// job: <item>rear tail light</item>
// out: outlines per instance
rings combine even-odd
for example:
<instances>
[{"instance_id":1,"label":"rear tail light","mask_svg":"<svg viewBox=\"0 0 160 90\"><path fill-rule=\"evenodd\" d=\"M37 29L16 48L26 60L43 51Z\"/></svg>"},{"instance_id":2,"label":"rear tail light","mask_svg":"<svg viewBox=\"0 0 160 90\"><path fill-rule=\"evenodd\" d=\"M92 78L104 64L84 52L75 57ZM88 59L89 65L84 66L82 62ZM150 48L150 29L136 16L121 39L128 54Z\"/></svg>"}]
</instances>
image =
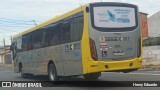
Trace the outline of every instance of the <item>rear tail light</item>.
<instances>
[{"instance_id":1,"label":"rear tail light","mask_svg":"<svg viewBox=\"0 0 160 90\"><path fill-rule=\"evenodd\" d=\"M91 56L93 60L98 60L97 52L94 40L90 38L90 46Z\"/></svg>"},{"instance_id":2,"label":"rear tail light","mask_svg":"<svg viewBox=\"0 0 160 90\"><path fill-rule=\"evenodd\" d=\"M138 45L137 50L138 48L137 53L137 54L138 59L141 55L141 48L142 50L141 45L141 37L139 37L138 41Z\"/></svg>"}]
</instances>

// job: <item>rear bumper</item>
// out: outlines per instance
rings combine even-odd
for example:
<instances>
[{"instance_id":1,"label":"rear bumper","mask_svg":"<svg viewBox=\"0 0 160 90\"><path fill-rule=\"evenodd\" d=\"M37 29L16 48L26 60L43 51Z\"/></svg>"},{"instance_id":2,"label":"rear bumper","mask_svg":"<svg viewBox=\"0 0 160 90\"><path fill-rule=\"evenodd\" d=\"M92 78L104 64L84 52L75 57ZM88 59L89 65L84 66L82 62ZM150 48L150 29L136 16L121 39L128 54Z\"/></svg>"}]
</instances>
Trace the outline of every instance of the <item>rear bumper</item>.
<instances>
[{"instance_id":1,"label":"rear bumper","mask_svg":"<svg viewBox=\"0 0 160 90\"><path fill-rule=\"evenodd\" d=\"M129 60L115 61L103 61L99 60L97 61L89 60L87 66L87 71L86 73L102 72L117 71L123 71L121 72L131 70L136 70L142 67L142 57L138 58L136 58Z\"/></svg>"}]
</instances>

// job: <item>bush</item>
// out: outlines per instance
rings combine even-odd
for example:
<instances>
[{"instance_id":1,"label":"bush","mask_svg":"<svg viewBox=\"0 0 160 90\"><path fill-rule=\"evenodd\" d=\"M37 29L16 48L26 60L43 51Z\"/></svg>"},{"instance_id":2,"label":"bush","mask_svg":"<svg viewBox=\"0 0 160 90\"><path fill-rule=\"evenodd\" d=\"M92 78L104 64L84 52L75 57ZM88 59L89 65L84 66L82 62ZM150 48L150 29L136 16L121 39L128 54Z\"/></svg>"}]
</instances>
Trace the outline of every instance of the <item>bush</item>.
<instances>
[{"instance_id":1,"label":"bush","mask_svg":"<svg viewBox=\"0 0 160 90\"><path fill-rule=\"evenodd\" d=\"M150 38L143 40L143 46L155 46L160 45L160 37L156 37L154 38Z\"/></svg>"}]
</instances>

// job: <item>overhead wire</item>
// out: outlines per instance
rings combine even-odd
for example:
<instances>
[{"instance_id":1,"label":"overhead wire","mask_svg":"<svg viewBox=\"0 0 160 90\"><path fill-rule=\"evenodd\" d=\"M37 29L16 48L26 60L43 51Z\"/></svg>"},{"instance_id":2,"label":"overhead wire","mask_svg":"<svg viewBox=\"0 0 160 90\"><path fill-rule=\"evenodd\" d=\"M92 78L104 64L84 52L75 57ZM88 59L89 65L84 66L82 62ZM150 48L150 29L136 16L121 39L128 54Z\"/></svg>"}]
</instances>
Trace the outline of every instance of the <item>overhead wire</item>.
<instances>
[{"instance_id":1,"label":"overhead wire","mask_svg":"<svg viewBox=\"0 0 160 90\"><path fill-rule=\"evenodd\" d=\"M21 24L26 25L34 25L32 21L32 24L26 23L19 23L11 21L0 20L0 22L2 22L4 23L2 24L7 23L16 24L20 24L23 25ZM1 25L2 23L0 23Z\"/></svg>"},{"instance_id":2,"label":"overhead wire","mask_svg":"<svg viewBox=\"0 0 160 90\"><path fill-rule=\"evenodd\" d=\"M14 32L18 32L20 31L10 30L14 28L30 28L34 25L35 25L33 21L33 20L28 21L30 20L27 21L23 20L16 20L12 19L2 18L0 16L0 30L2 30L6 32L6 31L9 32L13 33ZM8 28L12 28L10 29ZM3 33L2 31L1 33ZM32 24L31 25L31 23L32 23Z\"/></svg>"},{"instance_id":3,"label":"overhead wire","mask_svg":"<svg viewBox=\"0 0 160 90\"><path fill-rule=\"evenodd\" d=\"M9 20L9 21L13 21L26 22L34 22L31 20L20 20L14 19L4 18L0 17L0 19ZM35 21L38 22L42 22L40 21Z\"/></svg>"},{"instance_id":4,"label":"overhead wire","mask_svg":"<svg viewBox=\"0 0 160 90\"><path fill-rule=\"evenodd\" d=\"M22 25L23 26L17 25L0 25L0 28L11 28L9 27L13 28L11 27L16 28L28 28L29 27L29 28L34 26L24 26Z\"/></svg>"},{"instance_id":5,"label":"overhead wire","mask_svg":"<svg viewBox=\"0 0 160 90\"><path fill-rule=\"evenodd\" d=\"M0 28L0 30L2 30L14 32L18 32L19 31L10 30L2 28Z\"/></svg>"}]
</instances>

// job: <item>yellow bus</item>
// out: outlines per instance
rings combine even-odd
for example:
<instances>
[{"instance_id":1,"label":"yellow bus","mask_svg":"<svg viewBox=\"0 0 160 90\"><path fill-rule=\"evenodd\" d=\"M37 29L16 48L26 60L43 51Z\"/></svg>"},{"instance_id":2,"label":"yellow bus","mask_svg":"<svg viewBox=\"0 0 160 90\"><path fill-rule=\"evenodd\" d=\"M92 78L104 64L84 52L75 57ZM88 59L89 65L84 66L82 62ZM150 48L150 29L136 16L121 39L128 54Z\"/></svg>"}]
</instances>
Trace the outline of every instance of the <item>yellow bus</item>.
<instances>
[{"instance_id":1,"label":"yellow bus","mask_svg":"<svg viewBox=\"0 0 160 90\"><path fill-rule=\"evenodd\" d=\"M13 41L11 48L13 52L14 67L15 73L21 73L22 77L25 77L30 74L35 75L48 75L51 82L52 81L58 81L60 76L76 76L83 75L85 79L96 79L101 76L101 72L108 72L112 71L119 72L128 72L136 70L142 67L142 44L140 28L139 21L139 14L138 7L135 5L124 3L102 2L98 2L96 3L90 3L82 6L69 12L51 19L35 27L14 36Z\"/></svg>"}]
</instances>

